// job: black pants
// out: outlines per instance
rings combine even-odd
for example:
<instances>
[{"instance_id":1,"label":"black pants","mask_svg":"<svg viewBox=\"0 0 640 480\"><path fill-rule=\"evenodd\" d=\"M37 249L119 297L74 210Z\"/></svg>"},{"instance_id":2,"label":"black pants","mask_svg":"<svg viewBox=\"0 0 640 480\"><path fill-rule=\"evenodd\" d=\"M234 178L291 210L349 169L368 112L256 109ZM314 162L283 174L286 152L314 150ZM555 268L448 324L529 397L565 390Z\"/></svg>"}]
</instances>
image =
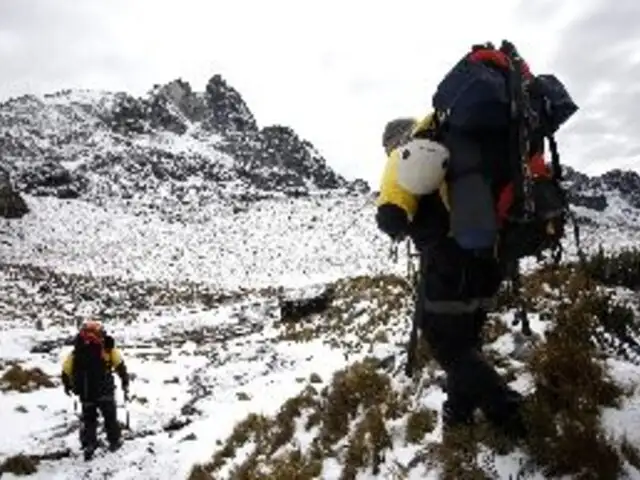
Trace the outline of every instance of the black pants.
<instances>
[{"instance_id":1,"label":"black pants","mask_svg":"<svg viewBox=\"0 0 640 480\"><path fill-rule=\"evenodd\" d=\"M120 442L121 434L120 426L117 419L117 410L116 403L114 398L107 398L92 402L83 401L82 406L82 426L80 432L80 441L83 448L88 449L92 449L96 447L97 443L97 435L98 409L103 417L107 439L110 445L115 445Z\"/></svg>"},{"instance_id":2,"label":"black pants","mask_svg":"<svg viewBox=\"0 0 640 480\"><path fill-rule=\"evenodd\" d=\"M492 297L500 286L501 276L497 262L490 258L477 257L462 249L451 239L445 239L423 253L420 287L423 295L420 326L435 358L447 375L447 399L443 408L444 423L450 425L470 422L475 408L480 408L490 421L498 425L506 424L510 420L518 406L519 395L507 386L501 377L482 355L482 328L487 319L486 307L478 300Z\"/></svg>"}]
</instances>

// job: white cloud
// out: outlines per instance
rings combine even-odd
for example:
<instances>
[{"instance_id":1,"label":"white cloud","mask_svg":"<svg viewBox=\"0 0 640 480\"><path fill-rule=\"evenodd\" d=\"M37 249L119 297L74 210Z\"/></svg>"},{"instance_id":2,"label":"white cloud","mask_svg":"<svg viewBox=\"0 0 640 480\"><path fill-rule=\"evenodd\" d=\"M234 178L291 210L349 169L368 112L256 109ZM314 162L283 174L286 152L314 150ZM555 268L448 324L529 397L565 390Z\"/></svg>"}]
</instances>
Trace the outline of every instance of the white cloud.
<instances>
[{"instance_id":1,"label":"white cloud","mask_svg":"<svg viewBox=\"0 0 640 480\"><path fill-rule=\"evenodd\" d=\"M362 176L376 185L384 160L379 138L385 122L393 117L428 112L432 92L439 79L471 44L488 40L498 43L502 38L512 39L537 71L550 71L562 56L563 28L576 17L577 9L585 9L583 2L571 1L528 0L519 4L505 0L426 2L422 0L371 1L219 0L212 1L110 0L79 2L72 0L3 0L0 4L0 64L3 70L0 98L29 92L40 93L72 87L127 90L139 95L155 84L181 77L201 91L213 73L220 73L241 92L261 124L287 123L319 147L334 167L347 176ZM566 140L581 155L564 155L572 164L585 158L574 135ZM590 87L579 77L579 92L586 98ZM570 89L575 79L568 68L567 83ZM600 8L594 2L587 12Z\"/></svg>"}]
</instances>

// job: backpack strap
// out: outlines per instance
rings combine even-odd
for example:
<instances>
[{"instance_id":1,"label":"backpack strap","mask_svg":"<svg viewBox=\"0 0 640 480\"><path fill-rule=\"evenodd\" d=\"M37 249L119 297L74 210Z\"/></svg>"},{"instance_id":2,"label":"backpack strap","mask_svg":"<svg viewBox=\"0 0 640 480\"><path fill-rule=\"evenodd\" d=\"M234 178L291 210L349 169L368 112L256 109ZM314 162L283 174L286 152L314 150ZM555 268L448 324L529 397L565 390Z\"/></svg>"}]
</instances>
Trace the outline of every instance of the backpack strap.
<instances>
[{"instance_id":1,"label":"backpack strap","mask_svg":"<svg viewBox=\"0 0 640 480\"><path fill-rule=\"evenodd\" d=\"M563 180L563 175L557 143L556 139L552 133L546 133L545 136L548 142L551 155L552 172L552 176L555 181L560 182ZM570 210L568 202L566 204L566 214L573 226L573 235L580 266L584 267L586 263L586 257L582 249L580 237L580 228L575 213ZM558 264L560 262L562 253L562 247L559 243L558 253L554 258L554 264Z\"/></svg>"},{"instance_id":2,"label":"backpack strap","mask_svg":"<svg viewBox=\"0 0 640 480\"><path fill-rule=\"evenodd\" d=\"M562 170L560 162L560 158L558 150L557 143L555 137L551 132L545 135L548 142L551 155L552 175L555 181L561 181L563 178Z\"/></svg>"},{"instance_id":3,"label":"backpack strap","mask_svg":"<svg viewBox=\"0 0 640 480\"><path fill-rule=\"evenodd\" d=\"M526 336L531 336L532 333L530 325L526 303L522 295L522 289L520 265L518 261L515 261L513 265L510 266L511 272L510 271L511 281L511 292L515 299L517 309L514 315L513 326L521 322L522 333Z\"/></svg>"},{"instance_id":4,"label":"backpack strap","mask_svg":"<svg viewBox=\"0 0 640 480\"><path fill-rule=\"evenodd\" d=\"M525 86L525 76L530 77L530 71L510 41L503 40L500 49L508 61L507 87L509 91L510 114L509 139L510 144L509 153L510 164L514 186L514 197L519 205L522 199L523 211L517 213L527 219L533 214L534 210L531 173L529 165L531 135L533 130L533 113L531 109ZM514 319L514 325L521 323L523 335L531 336L531 332L526 303L522 296L520 262L516 259L512 264L507 266L507 275L511 282L511 289L516 301L517 308Z\"/></svg>"},{"instance_id":5,"label":"backpack strap","mask_svg":"<svg viewBox=\"0 0 640 480\"><path fill-rule=\"evenodd\" d=\"M526 220L534 211L531 181L531 173L528 167L530 152L531 136L533 129L534 118L525 86L525 76L530 77L529 71L512 43L503 40L500 50L509 61L507 79L507 84L509 91L510 114L511 118L510 127L510 145L509 154L516 199L521 199L524 211L520 212Z\"/></svg>"}]
</instances>

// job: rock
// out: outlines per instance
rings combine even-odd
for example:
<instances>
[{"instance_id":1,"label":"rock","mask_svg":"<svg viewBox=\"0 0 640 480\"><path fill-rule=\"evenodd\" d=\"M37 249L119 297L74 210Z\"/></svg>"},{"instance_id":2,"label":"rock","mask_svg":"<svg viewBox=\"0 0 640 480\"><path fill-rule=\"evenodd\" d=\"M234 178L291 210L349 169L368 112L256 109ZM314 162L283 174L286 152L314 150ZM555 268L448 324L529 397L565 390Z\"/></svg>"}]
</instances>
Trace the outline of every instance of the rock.
<instances>
[{"instance_id":1,"label":"rock","mask_svg":"<svg viewBox=\"0 0 640 480\"><path fill-rule=\"evenodd\" d=\"M21 218L29 212L29 208L23 198L13 189L8 172L5 170L0 168L0 217L7 219L17 219Z\"/></svg>"},{"instance_id":2,"label":"rock","mask_svg":"<svg viewBox=\"0 0 640 480\"><path fill-rule=\"evenodd\" d=\"M193 441L197 440L197 437L195 433L191 433L187 435L180 440L181 442L188 441Z\"/></svg>"},{"instance_id":3,"label":"rock","mask_svg":"<svg viewBox=\"0 0 640 480\"><path fill-rule=\"evenodd\" d=\"M245 392L236 392L236 396L239 401L247 401L251 400L251 399L250 395Z\"/></svg>"},{"instance_id":4,"label":"rock","mask_svg":"<svg viewBox=\"0 0 640 480\"><path fill-rule=\"evenodd\" d=\"M317 314L322 313L328 309L333 298L333 291L329 288L312 297L291 299L284 298L280 299L281 319L282 322L296 322L313 314Z\"/></svg>"},{"instance_id":5,"label":"rock","mask_svg":"<svg viewBox=\"0 0 640 480\"><path fill-rule=\"evenodd\" d=\"M105 121L114 132L124 135L128 135L148 133L150 129L149 118L149 108L145 103L138 99L125 93L117 94L112 110Z\"/></svg>"},{"instance_id":6,"label":"rock","mask_svg":"<svg viewBox=\"0 0 640 480\"><path fill-rule=\"evenodd\" d=\"M569 191L568 198L570 204L577 206L581 206L586 208L600 212L604 211L607 208L608 204L606 197L603 194L591 196L570 192Z\"/></svg>"},{"instance_id":7,"label":"rock","mask_svg":"<svg viewBox=\"0 0 640 480\"><path fill-rule=\"evenodd\" d=\"M169 420L169 422L162 427L165 432L171 432L179 430L190 424L192 420L188 418L181 419L176 417L174 417Z\"/></svg>"},{"instance_id":8,"label":"rock","mask_svg":"<svg viewBox=\"0 0 640 480\"><path fill-rule=\"evenodd\" d=\"M348 188L352 193L359 194L369 194L372 192L369 184L365 180L357 178L349 184Z\"/></svg>"},{"instance_id":9,"label":"rock","mask_svg":"<svg viewBox=\"0 0 640 480\"><path fill-rule=\"evenodd\" d=\"M169 102L177 107L177 109L191 121L201 121L205 116L207 111L207 107L204 100L204 96L196 94L192 89L189 83L178 79L158 88L157 95L165 97Z\"/></svg>"},{"instance_id":10,"label":"rock","mask_svg":"<svg viewBox=\"0 0 640 480\"><path fill-rule=\"evenodd\" d=\"M640 208L640 175L633 171L624 171L615 169L598 176L591 177L565 166L565 182L568 188L570 203L600 212L604 211L608 205L608 197L612 194L617 194L631 206L635 208Z\"/></svg>"},{"instance_id":11,"label":"rock","mask_svg":"<svg viewBox=\"0 0 640 480\"><path fill-rule=\"evenodd\" d=\"M24 192L34 195L41 196L52 196L69 199L78 198L82 191L86 189L88 181L63 167L60 163L54 160L46 160L41 162L33 162L28 170L26 169L20 172L17 182L21 187Z\"/></svg>"},{"instance_id":12,"label":"rock","mask_svg":"<svg viewBox=\"0 0 640 480\"><path fill-rule=\"evenodd\" d=\"M178 113L179 111L169 98L163 95L157 95L151 99L148 105L149 111L150 126L155 129L163 129L179 135L185 134L188 128L187 123L182 119Z\"/></svg>"},{"instance_id":13,"label":"rock","mask_svg":"<svg viewBox=\"0 0 640 480\"><path fill-rule=\"evenodd\" d=\"M599 178L605 188L618 190L623 198L632 206L636 208L640 208L640 175L634 171L624 171L617 169L605 173Z\"/></svg>"},{"instance_id":14,"label":"rock","mask_svg":"<svg viewBox=\"0 0 640 480\"><path fill-rule=\"evenodd\" d=\"M206 122L210 128L217 132L225 134L252 133L257 133L258 129L256 120L252 113L249 109L241 95L223 79L221 75L217 74L211 78L207 84L205 92L205 98L207 106L209 110L206 115Z\"/></svg>"}]
</instances>

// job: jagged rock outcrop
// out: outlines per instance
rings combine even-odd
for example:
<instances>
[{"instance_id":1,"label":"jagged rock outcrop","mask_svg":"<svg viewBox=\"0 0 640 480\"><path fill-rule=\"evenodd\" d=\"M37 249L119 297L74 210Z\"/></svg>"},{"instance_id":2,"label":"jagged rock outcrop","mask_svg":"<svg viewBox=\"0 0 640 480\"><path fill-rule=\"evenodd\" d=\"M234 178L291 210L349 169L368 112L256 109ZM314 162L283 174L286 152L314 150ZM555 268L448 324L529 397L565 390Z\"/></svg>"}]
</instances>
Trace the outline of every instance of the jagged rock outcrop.
<instances>
[{"instance_id":1,"label":"jagged rock outcrop","mask_svg":"<svg viewBox=\"0 0 640 480\"><path fill-rule=\"evenodd\" d=\"M23 188L23 192L40 196L55 196L59 198L68 199L78 198L86 186L87 182L86 178L71 172L62 166L60 162L50 159L49 160L35 161L29 169L19 170L16 180Z\"/></svg>"},{"instance_id":2,"label":"jagged rock outcrop","mask_svg":"<svg viewBox=\"0 0 640 480\"><path fill-rule=\"evenodd\" d=\"M585 207L598 212L602 212L608 207L613 196L617 196L633 208L640 208L640 175L634 171L623 171L618 168L597 176L589 176L569 167L565 167L565 182L568 188L570 201L573 205Z\"/></svg>"},{"instance_id":3,"label":"jagged rock outcrop","mask_svg":"<svg viewBox=\"0 0 640 480\"><path fill-rule=\"evenodd\" d=\"M257 123L255 117L246 104L242 96L219 75L214 75L207 84L205 94L205 100L209 111L206 117L206 122L211 129L224 134L243 133L257 133L258 129Z\"/></svg>"},{"instance_id":4,"label":"jagged rock outcrop","mask_svg":"<svg viewBox=\"0 0 640 480\"><path fill-rule=\"evenodd\" d=\"M21 218L29 212L29 208L23 198L13 189L10 177L7 171L0 167L0 218L11 219L16 219Z\"/></svg>"},{"instance_id":5,"label":"jagged rock outcrop","mask_svg":"<svg viewBox=\"0 0 640 480\"><path fill-rule=\"evenodd\" d=\"M251 148L246 148L247 143L243 141L232 142L225 146L225 150L239 159L242 164L242 175L258 183L265 189L273 189L286 188L303 192L312 184L321 189L335 189L345 186L343 179L328 167L325 160L310 142L302 139L289 127L278 125L266 127L255 133L248 132Z\"/></svg>"},{"instance_id":6,"label":"jagged rock outcrop","mask_svg":"<svg viewBox=\"0 0 640 480\"><path fill-rule=\"evenodd\" d=\"M139 98L123 92L107 92L66 90L39 97L28 95L0 103L0 146L7 168L19 190L34 195L80 198L100 202L113 197L127 200L156 195L160 202L169 199L179 202L207 202L222 198L248 200L278 195L305 195L313 192L330 191L361 192L366 182L351 183L332 170L318 151L307 141L300 138L289 126L271 126L260 129L255 117L240 94L219 75L214 75L207 84L204 92L195 92L188 83L180 79L153 87L146 96Z\"/></svg>"},{"instance_id":7,"label":"jagged rock outcrop","mask_svg":"<svg viewBox=\"0 0 640 480\"><path fill-rule=\"evenodd\" d=\"M205 118L207 111L204 95L193 91L191 85L181 79L177 79L152 91L152 95L167 102L177 108L178 112L192 122L197 122L201 121Z\"/></svg>"}]
</instances>

